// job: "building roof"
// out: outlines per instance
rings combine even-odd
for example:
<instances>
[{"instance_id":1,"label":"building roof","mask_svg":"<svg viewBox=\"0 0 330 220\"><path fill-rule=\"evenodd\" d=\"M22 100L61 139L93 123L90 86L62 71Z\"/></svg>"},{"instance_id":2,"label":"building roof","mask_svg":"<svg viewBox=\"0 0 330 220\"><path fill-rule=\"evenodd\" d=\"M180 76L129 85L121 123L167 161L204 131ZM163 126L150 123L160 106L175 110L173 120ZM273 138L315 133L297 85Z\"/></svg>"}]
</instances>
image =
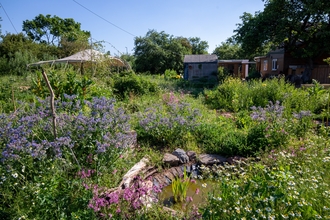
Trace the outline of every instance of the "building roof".
<instances>
[{"instance_id":1,"label":"building roof","mask_svg":"<svg viewBox=\"0 0 330 220\"><path fill-rule=\"evenodd\" d=\"M249 60L247 59L236 59L232 60L218 60L218 63L249 63Z\"/></svg>"},{"instance_id":2,"label":"building roof","mask_svg":"<svg viewBox=\"0 0 330 220\"><path fill-rule=\"evenodd\" d=\"M217 63L218 61L218 59L217 55L213 54L211 55L185 55L184 59L184 63L213 63L213 62Z\"/></svg>"}]
</instances>

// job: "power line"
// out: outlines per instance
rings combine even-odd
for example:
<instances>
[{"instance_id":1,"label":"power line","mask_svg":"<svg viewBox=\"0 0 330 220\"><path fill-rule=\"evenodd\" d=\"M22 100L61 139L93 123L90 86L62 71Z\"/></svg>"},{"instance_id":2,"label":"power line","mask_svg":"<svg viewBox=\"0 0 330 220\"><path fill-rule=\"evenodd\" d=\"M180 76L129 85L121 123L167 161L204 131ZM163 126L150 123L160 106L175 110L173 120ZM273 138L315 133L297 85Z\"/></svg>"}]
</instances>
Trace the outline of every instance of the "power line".
<instances>
[{"instance_id":1,"label":"power line","mask_svg":"<svg viewBox=\"0 0 330 220\"><path fill-rule=\"evenodd\" d=\"M18 33L10 18L7 13L5 9L1 3L0 4L0 5L3 9L6 15L12 26L16 32L18 35Z\"/></svg>"},{"instance_id":2,"label":"power line","mask_svg":"<svg viewBox=\"0 0 330 220\"><path fill-rule=\"evenodd\" d=\"M137 36L131 33L116 25L99 15L86 7L81 4L75 0L73 0L74 2L90 12L103 20L112 25L132 36L137 37ZM161 50L168 51L174 54L182 56L183 54L178 53L168 49L163 48L159 45L153 42L150 42L157 47L159 47ZM110 43L106 41L103 41L107 43L116 50L122 55L124 53L122 53L118 50Z\"/></svg>"},{"instance_id":3,"label":"power line","mask_svg":"<svg viewBox=\"0 0 330 220\"><path fill-rule=\"evenodd\" d=\"M133 34L114 24L101 16L94 12L89 9L81 4L75 0L73 0L74 2L90 12L103 20L119 29L127 33L128 34L134 36L132 37L136 37L137 36Z\"/></svg>"}]
</instances>

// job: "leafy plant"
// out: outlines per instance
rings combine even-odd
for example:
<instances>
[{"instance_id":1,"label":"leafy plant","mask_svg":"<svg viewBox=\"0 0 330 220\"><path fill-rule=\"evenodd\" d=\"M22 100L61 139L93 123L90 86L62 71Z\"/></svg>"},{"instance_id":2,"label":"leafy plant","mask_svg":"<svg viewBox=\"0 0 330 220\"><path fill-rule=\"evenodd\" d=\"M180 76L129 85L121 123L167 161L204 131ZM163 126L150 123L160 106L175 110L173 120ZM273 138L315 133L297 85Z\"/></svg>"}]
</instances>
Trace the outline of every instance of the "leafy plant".
<instances>
[{"instance_id":1,"label":"leafy plant","mask_svg":"<svg viewBox=\"0 0 330 220\"><path fill-rule=\"evenodd\" d=\"M118 76L114 77L114 94L120 99L126 99L133 95L142 96L140 95L149 94L154 94L158 92L159 90L156 84L149 81L133 73L128 73L124 74L123 72L122 76Z\"/></svg>"},{"instance_id":2,"label":"leafy plant","mask_svg":"<svg viewBox=\"0 0 330 220\"><path fill-rule=\"evenodd\" d=\"M190 183L190 179L187 174L186 172L186 168L184 168L183 177L175 177L172 181L172 185L171 183L172 189L172 191L175 203L176 202L184 202L186 199L187 190L188 190Z\"/></svg>"}]
</instances>

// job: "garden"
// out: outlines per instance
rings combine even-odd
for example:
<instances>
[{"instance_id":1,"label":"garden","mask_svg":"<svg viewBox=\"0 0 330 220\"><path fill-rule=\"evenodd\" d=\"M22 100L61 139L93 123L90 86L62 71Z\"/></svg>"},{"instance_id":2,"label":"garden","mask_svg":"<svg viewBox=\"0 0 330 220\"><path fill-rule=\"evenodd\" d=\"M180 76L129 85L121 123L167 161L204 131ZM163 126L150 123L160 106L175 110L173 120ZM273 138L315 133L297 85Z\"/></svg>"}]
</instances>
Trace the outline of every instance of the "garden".
<instances>
[{"instance_id":1,"label":"garden","mask_svg":"<svg viewBox=\"0 0 330 220\"><path fill-rule=\"evenodd\" d=\"M323 219L330 219L330 129L329 125L330 111L330 91L314 80L311 87L296 88L282 79L244 81L229 77L211 87L209 83L185 81L168 70L165 75L138 74L127 71L115 74L78 75L74 69L45 68L54 93L54 109L51 104L49 91L40 70L21 76L2 76L0 88L0 219ZM197 167L200 173L197 177L189 176L185 170L183 175L172 180L173 203L165 208L161 197L162 187L149 186L143 174L135 176L133 184L120 191L113 191L121 182L125 174L143 158L148 157L148 165L153 167L160 173L167 168L163 161L163 154L172 152L178 148L200 154L204 153L243 158L234 162ZM152 194L152 203L146 204L145 198Z\"/></svg>"}]
</instances>

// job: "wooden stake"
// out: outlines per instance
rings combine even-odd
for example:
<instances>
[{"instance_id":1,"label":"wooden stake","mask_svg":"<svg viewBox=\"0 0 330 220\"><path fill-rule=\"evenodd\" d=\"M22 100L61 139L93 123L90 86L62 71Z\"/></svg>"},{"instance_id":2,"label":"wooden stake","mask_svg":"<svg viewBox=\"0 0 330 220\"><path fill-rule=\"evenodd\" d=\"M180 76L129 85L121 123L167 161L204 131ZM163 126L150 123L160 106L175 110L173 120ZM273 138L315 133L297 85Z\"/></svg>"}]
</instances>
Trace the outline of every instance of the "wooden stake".
<instances>
[{"instance_id":1,"label":"wooden stake","mask_svg":"<svg viewBox=\"0 0 330 220\"><path fill-rule=\"evenodd\" d=\"M56 125L57 127L56 122L56 114L54 100L55 98L54 93L47 76L47 75L43 68L42 70L42 74L44 79L45 80L50 93L50 103L52 114L53 129L54 141L57 138Z\"/></svg>"}]
</instances>

